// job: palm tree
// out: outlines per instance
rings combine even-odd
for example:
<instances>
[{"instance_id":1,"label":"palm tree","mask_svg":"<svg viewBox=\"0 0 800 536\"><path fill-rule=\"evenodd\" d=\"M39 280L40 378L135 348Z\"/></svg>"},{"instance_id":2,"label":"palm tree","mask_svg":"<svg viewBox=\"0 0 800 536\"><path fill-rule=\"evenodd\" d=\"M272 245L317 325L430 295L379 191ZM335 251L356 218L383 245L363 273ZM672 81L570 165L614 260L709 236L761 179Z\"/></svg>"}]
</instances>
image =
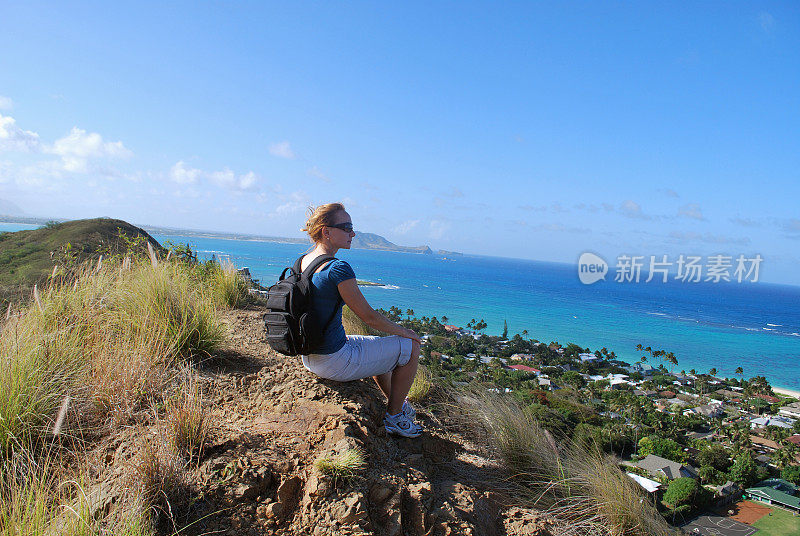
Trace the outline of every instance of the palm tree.
<instances>
[{"instance_id":1,"label":"palm tree","mask_svg":"<svg viewBox=\"0 0 800 536\"><path fill-rule=\"evenodd\" d=\"M673 371L675 366L677 366L678 362L677 358L676 357L673 352L670 352L666 354L666 359L673 367Z\"/></svg>"},{"instance_id":2,"label":"palm tree","mask_svg":"<svg viewBox=\"0 0 800 536\"><path fill-rule=\"evenodd\" d=\"M442 324L447 325L448 323L449 318L446 316L442 316L441 321Z\"/></svg>"},{"instance_id":3,"label":"palm tree","mask_svg":"<svg viewBox=\"0 0 800 536\"><path fill-rule=\"evenodd\" d=\"M736 374L740 376L740 381L743 381L743 368L740 366L738 366L735 371L735 375Z\"/></svg>"},{"instance_id":4,"label":"palm tree","mask_svg":"<svg viewBox=\"0 0 800 536\"><path fill-rule=\"evenodd\" d=\"M709 371L709 375L713 377L716 376L717 372L718 372L716 368L714 367L712 367Z\"/></svg>"}]
</instances>

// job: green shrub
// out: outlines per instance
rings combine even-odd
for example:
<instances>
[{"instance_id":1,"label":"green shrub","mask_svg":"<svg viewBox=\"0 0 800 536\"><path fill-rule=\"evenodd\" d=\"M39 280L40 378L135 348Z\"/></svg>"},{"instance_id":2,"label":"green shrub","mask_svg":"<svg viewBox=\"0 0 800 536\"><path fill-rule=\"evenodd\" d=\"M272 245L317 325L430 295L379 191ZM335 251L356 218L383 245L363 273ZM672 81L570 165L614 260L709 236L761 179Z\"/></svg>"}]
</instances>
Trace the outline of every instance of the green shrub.
<instances>
[{"instance_id":1,"label":"green shrub","mask_svg":"<svg viewBox=\"0 0 800 536\"><path fill-rule=\"evenodd\" d=\"M700 487L699 483L695 479L688 477L681 477L672 481L669 485L663 499L664 503L673 508L688 504L695 502L696 496Z\"/></svg>"}]
</instances>

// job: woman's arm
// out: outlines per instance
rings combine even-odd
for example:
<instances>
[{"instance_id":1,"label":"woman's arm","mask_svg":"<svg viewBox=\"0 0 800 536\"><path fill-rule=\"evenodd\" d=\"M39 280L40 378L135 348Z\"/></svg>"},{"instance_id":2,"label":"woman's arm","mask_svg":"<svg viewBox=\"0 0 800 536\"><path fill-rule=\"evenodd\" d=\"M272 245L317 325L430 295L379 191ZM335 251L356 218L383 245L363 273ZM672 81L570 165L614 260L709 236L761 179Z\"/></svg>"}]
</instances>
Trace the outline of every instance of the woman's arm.
<instances>
[{"instance_id":1,"label":"woman's arm","mask_svg":"<svg viewBox=\"0 0 800 536\"><path fill-rule=\"evenodd\" d=\"M408 338L421 342L420 337L412 330L403 327L389 320L372 308L367 301L360 290L355 279L348 279L338 284L338 289L341 296L347 306L362 320L369 326L380 331L390 334Z\"/></svg>"}]
</instances>

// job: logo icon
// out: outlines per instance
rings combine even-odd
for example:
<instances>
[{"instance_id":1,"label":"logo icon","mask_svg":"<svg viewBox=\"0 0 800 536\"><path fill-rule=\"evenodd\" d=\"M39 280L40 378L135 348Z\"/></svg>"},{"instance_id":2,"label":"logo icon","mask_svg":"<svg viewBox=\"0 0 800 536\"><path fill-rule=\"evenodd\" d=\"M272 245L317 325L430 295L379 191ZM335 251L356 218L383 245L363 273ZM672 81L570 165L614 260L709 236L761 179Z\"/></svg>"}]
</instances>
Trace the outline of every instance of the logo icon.
<instances>
[{"instance_id":1,"label":"logo icon","mask_svg":"<svg viewBox=\"0 0 800 536\"><path fill-rule=\"evenodd\" d=\"M588 285L596 282L602 279L604 280L608 272L608 264L604 259L593 253L585 252L580 255L578 263L578 273L581 283Z\"/></svg>"}]
</instances>

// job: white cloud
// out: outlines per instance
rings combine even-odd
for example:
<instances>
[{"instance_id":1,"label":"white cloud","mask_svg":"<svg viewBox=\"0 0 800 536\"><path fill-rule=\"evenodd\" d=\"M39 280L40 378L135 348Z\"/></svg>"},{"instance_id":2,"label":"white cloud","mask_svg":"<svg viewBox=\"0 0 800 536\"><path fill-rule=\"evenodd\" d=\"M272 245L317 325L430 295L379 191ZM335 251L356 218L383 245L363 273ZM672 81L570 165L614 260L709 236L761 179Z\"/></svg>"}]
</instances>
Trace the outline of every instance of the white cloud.
<instances>
[{"instance_id":1,"label":"white cloud","mask_svg":"<svg viewBox=\"0 0 800 536\"><path fill-rule=\"evenodd\" d=\"M175 182L179 184L195 184L202 175L202 171L194 168L187 168L183 161L178 161L170 170L170 178Z\"/></svg>"},{"instance_id":2,"label":"white cloud","mask_svg":"<svg viewBox=\"0 0 800 536\"><path fill-rule=\"evenodd\" d=\"M659 189L658 191L662 193L668 197L677 198L681 197L680 196L675 190L668 188L664 189Z\"/></svg>"},{"instance_id":3,"label":"white cloud","mask_svg":"<svg viewBox=\"0 0 800 536\"><path fill-rule=\"evenodd\" d=\"M0 151L29 152L37 152L41 146L38 134L34 132L24 130L17 126L16 121L13 117L0 115Z\"/></svg>"},{"instance_id":4,"label":"white cloud","mask_svg":"<svg viewBox=\"0 0 800 536\"><path fill-rule=\"evenodd\" d=\"M269 153L274 156L287 159L295 159L296 155L291 148L289 141L283 141L269 145Z\"/></svg>"},{"instance_id":5,"label":"white cloud","mask_svg":"<svg viewBox=\"0 0 800 536\"><path fill-rule=\"evenodd\" d=\"M308 175L319 179L326 183L330 183L331 179L320 170L317 166L314 166L307 171Z\"/></svg>"},{"instance_id":6,"label":"white cloud","mask_svg":"<svg viewBox=\"0 0 800 536\"><path fill-rule=\"evenodd\" d=\"M405 234L412 230L419 224L420 220L407 220L396 227L392 230L397 234Z\"/></svg>"},{"instance_id":7,"label":"white cloud","mask_svg":"<svg viewBox=\"0 0 800 536\"><path fill-rule=\"evenodd\" d=\"M430 223L430 228L429 237L436 239L440 238L451 228L451 224L448 222L437 220L431 220Z\"/></svg>"},{"instance_id":8,"label":"white cloud","mask_svg":"<svg viewBox=\"0 0 800 536\"><path fill-rule=\"evenodd\" d=\"M13 107L13 102L10 98L0 95L0 110L11 110Z\"/></svg>"},{"instance_id":9,"label":"white cloud","mask_svg":"<svg viewBox=\"0 0 800 536\"><path fill-rule=\"evenodd\" d=\"M761 227L762 223L758 221L748 218L738 217L730 218L730 221L735 224L746 227Z\"/></svg>"},{"instance_id":10,"label":"white cloud","mask_svg":"<svg viewBox=\"0 0 800 536\"><path fill-rule=\"evenodd\" d=\"M251 171L237 176L235 172L227 168L219 171L209 172L200 169L188 167L182 159L170 168L169 175L170 179L177 184L186 185L197 185L204 181L208 181L217 186L237 191L249 191L257 188L260 178L255 172Z\"/></svg>"},{"instance_id":11,"label":"white cloud","mask_svg":"<svg viewBox=\"0 0 800 536\"><path fill-rule=\"evenodd\" d=\"M679 243L701 242L713 244L727 244L746 245L750 244L750 239L746 237L729 237L721 235L713 235L709 233L702 234L694 232L672 231L669 235L670 238Z\"/></svg>"},{"instance_id":12,"label":"white cloud","mask_svg":"<svg viewBox=\"0 0 800 536\"><path fill-rule=\"evenodd\" d=\"M68 135L59 139L47 151L62 158L63 167L65 171L77 173L84 173L88 171L88 164L89 160L105 158L114 159L123 159L131 157L133 153L120 142L104 142L102 136L97 133L88 133L84 130L74 126Z\"/></svg>"},{"instance_id":13,"label":"white cloud","mask_svg":"<svg viewBox=\"0 0 800 536\"><path fill-rule=\"evenodd\" d=\"M254 172L250 171L250 172L240 176L238 182L238 188L242 190L248 190L253 189L256 185L258 181L258 176Z\"/></svg>"},{"instance_id":14,"label":"white cloud","mask_svg":"<svg viewBox=\"0 0 800 536\"><path fill-rule=\"evenodd\" d=\"M643 219L650 219L650 217L644 214L639 204L631 200L625 200L620 206L619 210L621 214L625 216L630 218Z\"/></svg>"},{"instance_id":15,"label":"white cloud","mask_svg":"<svg viewBox=\"0 0 800 536\"><path fill-rule=\"evenodd\" d=\"M703 215L699 204L695 203L690 203L679 208L678 215L688 218L698 220L705 221L706 219Z\"/></svg>"},{"instance_id":16,"label":"white cloud","mask_svg":"<svg viewBox=\"0 0 800 536\"><path fill-rule=\"evenodd\" d=\"M760 12L757 18L759 24L763 31L767 33L771 33L774 27L775 23L775 19L770 13L766 12Z\"/></svg>"}]
</instances>

